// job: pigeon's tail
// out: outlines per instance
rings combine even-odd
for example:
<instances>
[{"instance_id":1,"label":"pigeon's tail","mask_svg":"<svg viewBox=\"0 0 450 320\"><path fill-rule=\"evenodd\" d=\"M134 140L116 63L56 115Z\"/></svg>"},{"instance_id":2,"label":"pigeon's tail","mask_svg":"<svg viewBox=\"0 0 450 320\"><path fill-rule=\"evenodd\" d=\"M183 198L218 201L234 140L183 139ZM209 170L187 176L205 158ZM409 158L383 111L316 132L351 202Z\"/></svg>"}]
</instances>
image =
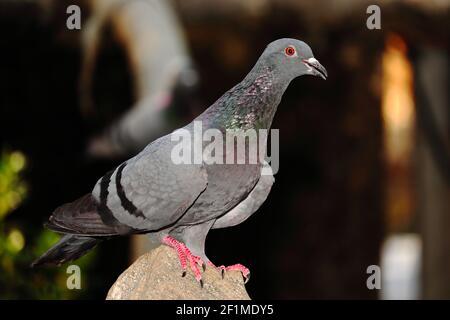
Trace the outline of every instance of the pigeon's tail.
<instances>
[{"instance_id":1,"label":"pigeon's tail","mask_svg":"<svg viewBox=\"0 0 450 320\"><path fill-rule=\"evenodd\" d=\"M30 267L34 267L42 265L60 265L66 262L71 261L77 259L85 254L94 247L97 243L101 241L100 239L86 236L67 234L62 237L58 243L51 248L39 258L32 263Z\"/></svg>"}]
</instances>

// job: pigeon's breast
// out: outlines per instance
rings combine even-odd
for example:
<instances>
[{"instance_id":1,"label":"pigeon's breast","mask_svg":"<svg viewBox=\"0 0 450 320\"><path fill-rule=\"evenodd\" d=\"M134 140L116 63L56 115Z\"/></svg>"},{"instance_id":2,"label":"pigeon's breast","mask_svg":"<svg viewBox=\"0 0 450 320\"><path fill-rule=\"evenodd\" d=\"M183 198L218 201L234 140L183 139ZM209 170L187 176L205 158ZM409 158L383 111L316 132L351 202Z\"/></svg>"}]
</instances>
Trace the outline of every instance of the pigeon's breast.
<instances>
[{"instance_id":1,"label":"pigeon's breast","mask_svg":"<svg viewBox=\"0 0 450 320\"><path fill-rule=\"evenodd\" d=\"M261 167L260 164L214 164L206 166L208 178L208 184L205 190L188 210L182 218L178 221L177 225L188 224L195 224L217 218L229 211L247 197L259 179Z\"/></svg>"}]
</instances>

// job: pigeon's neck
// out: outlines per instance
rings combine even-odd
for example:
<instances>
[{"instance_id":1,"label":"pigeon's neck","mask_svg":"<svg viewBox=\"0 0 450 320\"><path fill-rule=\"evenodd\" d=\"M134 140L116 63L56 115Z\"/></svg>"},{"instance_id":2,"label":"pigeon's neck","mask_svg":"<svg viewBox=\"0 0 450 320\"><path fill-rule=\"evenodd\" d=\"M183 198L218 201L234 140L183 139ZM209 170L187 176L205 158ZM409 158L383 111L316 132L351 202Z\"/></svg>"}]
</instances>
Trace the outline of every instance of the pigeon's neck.
<instances>
[{"instance_id":1,"label":"pigeon's neck","mask_svg":"<svg viewBox=\"0 0 450 320\"><path fill-rule=\"evenodd\" d=\"M269 129L281 98L290 81L277 74L277 70L269 66L261 65L257 63L244 80L228 91L199 117L198 120L206 121L207 127L222 129Z\"/></svg>"}]
</instances>

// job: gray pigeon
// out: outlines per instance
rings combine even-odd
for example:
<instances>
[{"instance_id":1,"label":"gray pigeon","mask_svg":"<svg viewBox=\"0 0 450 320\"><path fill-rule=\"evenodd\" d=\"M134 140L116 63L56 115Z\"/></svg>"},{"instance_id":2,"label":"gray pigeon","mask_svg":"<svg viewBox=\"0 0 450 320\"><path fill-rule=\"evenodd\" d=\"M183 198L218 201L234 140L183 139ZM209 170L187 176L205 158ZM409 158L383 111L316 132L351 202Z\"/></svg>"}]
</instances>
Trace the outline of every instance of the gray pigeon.
<instances>
[{"instance_id":1,"label":"gray pigeon","mask_svg":"<svg viewBox=\"0 0 450 320\"><path fill-rule=\"evenodd\" d=\"M114 236L145 233L160 242L176 249L184 276L188 265L201 284L201 272L199 267L214 266L205 253L205 242L208 232L212 229L234 226L244 221L258 209L266 199L274 182L273 174L261 174L263 168L270 173L270 165L263 160L238 162L224 164L199 162L175 164L172 152L179 142L174 139L171 133L152 142L138 154L103 176L96 184L92 192L71 203L66 204L56 209L49 219L47 227L52 230L64 234L60 241L34 262L34 266L46 264L60 264L79 258L101 241ZM302 75L315 75L326 79L327 73L324 67L315 59L309 46L304 42L294 39L279 39L269 44L247 76L183 129L194 137L195 124L200 122L202 130L212 129L224 133L228 130L269 129L278 105L286 88L293 79ZM240 264L216 267L223 271L240 270L245 278L249 277L249 270ZM193 143L206 143L192 138ZM265 140L263 146L265 152Z\"/></svg>"}]
</instances>

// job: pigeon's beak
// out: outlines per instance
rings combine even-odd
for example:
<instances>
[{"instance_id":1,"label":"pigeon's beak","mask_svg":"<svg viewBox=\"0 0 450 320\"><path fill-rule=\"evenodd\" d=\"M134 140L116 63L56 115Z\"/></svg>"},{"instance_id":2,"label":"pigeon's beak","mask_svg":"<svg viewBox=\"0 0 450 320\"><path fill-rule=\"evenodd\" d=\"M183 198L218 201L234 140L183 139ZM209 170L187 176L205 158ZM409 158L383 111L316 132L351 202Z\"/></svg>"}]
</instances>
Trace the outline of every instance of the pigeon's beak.
<instances>
[{"instance_id":1,"label":"pigeon's beak","mask_svg":"<svg viewBox=\"0 0 450 320\"><path fill-rule=\"evenodd\" d=\"M304 59L303 62L307 67L308 69L308 73L312 74L313 75L322 77L325 81L328 75L326 69L321 65L317 59L313 58L308 58L310 59Z\"/></svg>"}]
</instances>

